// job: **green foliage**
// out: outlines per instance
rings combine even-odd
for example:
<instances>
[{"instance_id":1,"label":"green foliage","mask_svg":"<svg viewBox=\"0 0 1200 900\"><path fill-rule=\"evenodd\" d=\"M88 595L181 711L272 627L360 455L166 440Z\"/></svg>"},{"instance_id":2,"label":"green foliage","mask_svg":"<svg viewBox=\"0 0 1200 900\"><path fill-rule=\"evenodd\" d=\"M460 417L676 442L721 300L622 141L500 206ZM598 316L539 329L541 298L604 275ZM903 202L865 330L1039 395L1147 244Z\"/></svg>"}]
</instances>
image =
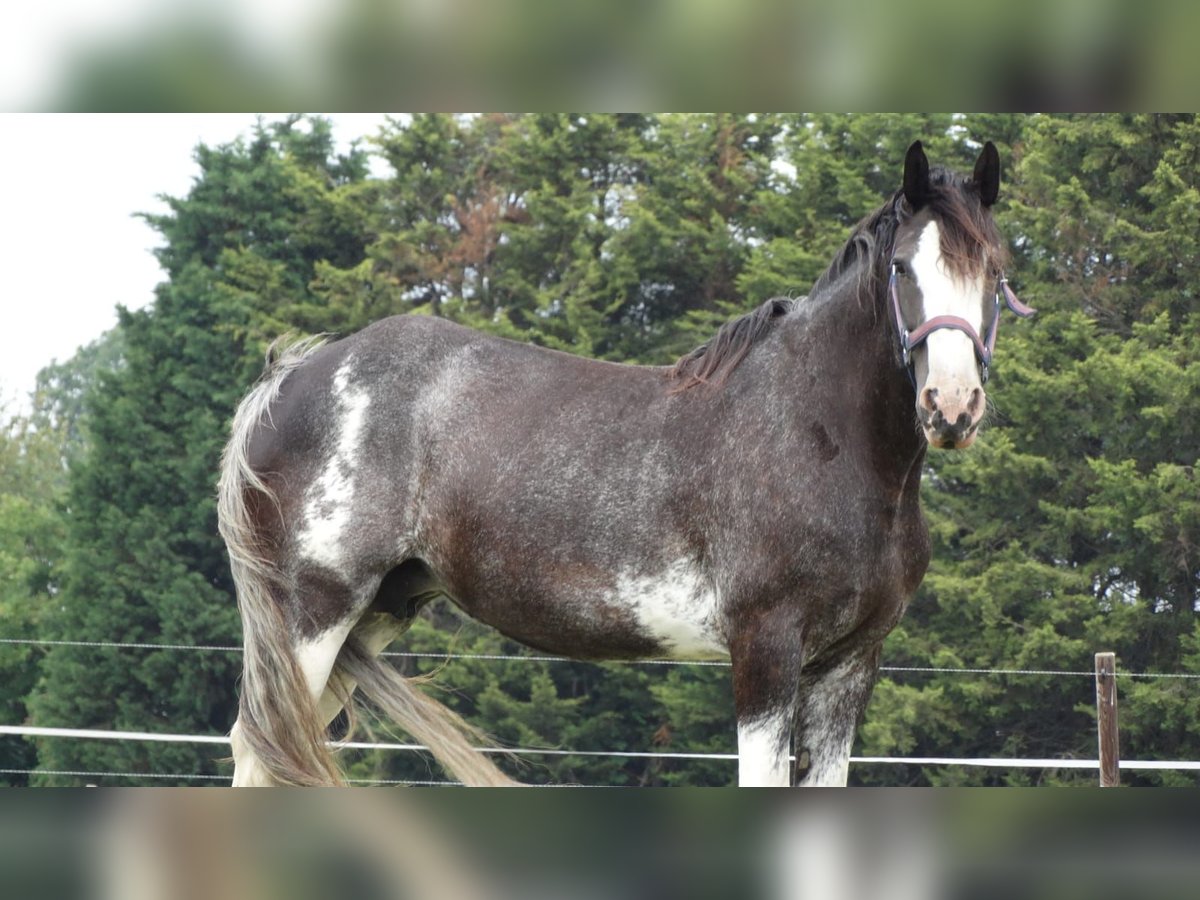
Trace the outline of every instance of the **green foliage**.
<instances>
[{"instance_id":1,"label":"green foliage","mask_svg":"<svg viewBox=\"0 0 1200 900\"><path fill-rule=\"evenodd\" d=\"M0 609L8 636L226 644L238 638L231 586L214 525L213 485L228 416L256 373L265 344L283 331L348 333L397 312L444 316L498 335L608 359L664 363L707 338L720 322L776 295L803 296L857 221L896 188L904 148L919 136L934 160L967 169L986 138L999 144L1006 171L997 217L1011 244L1013 285L1040 314L1022 324L1006 314L999 339L989 426L970 452L931 454L923 494L936 552L929 574L884 653L889 666L1090 671L1095 651L1116 650L1121 672L1200 672L1200 495L1195 478L1200 436L1200 270L1200 126L1194 116L545 115L421 116L391 123L369 142L391 172L368 178L366 150L334 154L327 122L297 117L259 126L249 139L195 151L202 175L165 215L147 217L166 239L159 256L167 275L152 309L123 315L115 333L43 373L34 416L9 418L0 449ZM727 668L400 659L407 673L435 672L439 696L505 745L556 749L733 753L736 749ZM1095 755L1091 677L887 672L876 689L855 749L858 755L1079 757ZM0 701L7 722L221 734L232 724L237 658L227 654L0 646ZM1123 757L1200 758L1200 707L1192 680L1120 679ZM737 769L731 761L524 755L501 764L531 783L728 784ZM187 746L43 741L35 744L39 768L216 773L211 751ZM851 777L862 784L1092 784L1090 772L856 766ZM520 648L443 607L431 607L397 647L411 652L505 654ZM347 756L356 777L419 780L444 776L418 753L356 754ZM8 768L32 767L32 746L0 743ZM1127 782L1194 785L1193 775L1148 772Z\"/></svg>"},{"instance_id":2,"label":"green foliage","mask_svg":"<svg viewBox=\"0 0 1200 900\"><path fill-rule=\"evenodd\" d=\"M1199 172L1194 117L1087 116L1032 119L1023 133L1010 201L999 210L1002 230L1014 241L1012 275L1020 293L1040 314L1021 326L1006 322L999 343L992 422L979 446L965 454L931 456L924 497L936 545L933 564L903 626L888 644L888 660L924 666L943 648L953 648L953 665L1091 671L1094 652L1113 649L1124 672L1197 672L1194 648L1200 592L1200 491L1197 484L1200 406L1196 236L1182 218L1187 208L1195 216ZM957 698L953 716L971 741L954 740L956 755L1095 756L1094 705L1091 678L995 677L985 693ZM1127 758L1198 758L1200 730L1189 680L1121 680L1122 754ZM909 716L917 701L889 708L887 691L876 691L862 737L870 753L894 751L882 722ZM961 688L962 676L938 676L917 687L938 700ZM931 729L910 747L918 755L943 755L943 737ZM1137 783L1195 783L1194 775L1126 775ZM1022 783L1032 775L976 775L973 783ZM1091 773L1045 775L1047 781L1093 782ZM959 783L962 772L927 772L933 783Z\"/></svg>"},{"instance_id":3,"label":"green foliage","mask_svg":"<svg viewBox=\"0 0 1200 900\"><path fill-rule=\"evenodd\" d=\"M336 217L339 184L364 174L361 157L331 159L329 127L318 120L291 120L258 130L252 142L197 150L202 176L187 198L170 200L171 215L148 217L169 241L159 254L170 280L160 285L154 306L137 312L120 311L121 364L101 373L83 401L87 414L87 454L72 466L65 510L61 590L41 618L41 633L54 639L204 645L236 643L238 626L227 562L215 526L215 475L230 415L257 368L266 334L275 330L285 297L304 297L317 260L352 261L355 241ZM238 659L232 654L58 646L47 651L28 708L38 724L211 734L227 731L234 715ZM217 768L210 748L185 745L71 742L49 738L38 743L42 769L213 774ZM43 776L46 784L75 779Z\"/></svg>"},{"instance_id":4,"label":"green foliage","mask_svg":"<svg viewBox=\"0 0 1200 900\"><path fill-rule=\"evenodd\" d=\"M62 455L67 428L56 429L30 416L4 414L0 422L0 617L6 638L31 639L41 636L44 613L56 590L56 566L63 529L58 507L66 479ZM30 645L0 644L0 721L19 724L27 718L26 700L37 675L38 650ZM0 769L29 769L36 761L31 747L16 737L0 737ZM3 776L8 783L24 784L24 776Z\"/></svg>"}]
</instances>

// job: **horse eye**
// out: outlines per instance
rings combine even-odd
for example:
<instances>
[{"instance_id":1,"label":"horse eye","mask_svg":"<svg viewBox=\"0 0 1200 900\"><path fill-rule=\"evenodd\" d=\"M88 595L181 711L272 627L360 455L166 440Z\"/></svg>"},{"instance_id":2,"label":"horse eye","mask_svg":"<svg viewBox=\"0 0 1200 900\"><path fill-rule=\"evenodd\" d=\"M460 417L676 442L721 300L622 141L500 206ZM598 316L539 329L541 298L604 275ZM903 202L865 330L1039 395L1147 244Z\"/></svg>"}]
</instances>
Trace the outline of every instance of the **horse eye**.
<instances>
[{"instance_id":1,"label":"horse eye","mask_svg":"<svg viewBox=\"0 0 1200 900\"><path fill-rule=\"evenodd\" d=\"M902 261L897 260L893 264L897 275L905 277L909 274L907 266Z\"/></svg>"}]
</instances>

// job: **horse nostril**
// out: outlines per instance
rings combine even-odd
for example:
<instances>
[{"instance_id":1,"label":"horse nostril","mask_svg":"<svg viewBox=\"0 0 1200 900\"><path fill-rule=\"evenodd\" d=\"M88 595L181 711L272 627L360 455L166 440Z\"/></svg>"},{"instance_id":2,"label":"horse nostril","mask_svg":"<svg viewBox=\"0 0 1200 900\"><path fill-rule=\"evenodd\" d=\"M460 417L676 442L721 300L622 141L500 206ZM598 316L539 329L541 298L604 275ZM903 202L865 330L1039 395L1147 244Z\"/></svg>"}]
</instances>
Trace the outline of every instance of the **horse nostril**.
<instances>
[{"instance_id":1,"label":"horse nostril","mask_svg":"<svg viewBox=\"0 0 1200 900\"><path fill-rule=\"evenodd\" d=\"M922 391L920 401L922 406L930 412L936 412L938 408L937 400L938 390L932 387L927 387Z\"/></svg>"},{"instance_id":2,"label":"horse nostril","mask_svg":"<svg viewBox=\"0 0 1200 900\"><path fill-rule=\"evenodd\" d=\"M982 411L984 400L984 394L981 388L976 388L972 391L967 408L972 418L977 417Z\"/></svg>"}]
</instances>

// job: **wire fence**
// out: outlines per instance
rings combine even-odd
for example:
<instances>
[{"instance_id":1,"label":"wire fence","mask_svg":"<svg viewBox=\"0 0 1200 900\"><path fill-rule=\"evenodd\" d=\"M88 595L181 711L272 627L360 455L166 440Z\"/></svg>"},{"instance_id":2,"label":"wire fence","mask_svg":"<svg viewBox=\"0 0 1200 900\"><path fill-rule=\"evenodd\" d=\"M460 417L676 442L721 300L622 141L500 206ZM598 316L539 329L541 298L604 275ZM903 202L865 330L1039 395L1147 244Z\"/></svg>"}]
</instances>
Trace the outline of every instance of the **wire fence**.
<instances>
[{"instance_id":1,"label":"wire fence","mask_svg":"<svg viewBox=\"0 0 1200 900\"><path fill-rule=\"evenodd\" d=\"M956 766L998 768L1098 770L1099 759L1056 758L869 757L851 756L850 765ZM20 726L0 726L0 735L12 735L89 740L125 740L130 741L229 745L228 736ZM479 747L476 752L497 755L675 759L737 761L736 753L697 753L691 752L580 750L553 748ZM2 769L0 773L133 778L228 780L228 776L210 775ZM1121 760L1120 769L1131 771L1200 771L1200 761L1182 760ZM353 749L401 752L428 752L428 746L412 743L349 741L335 741L330 744L336 749ZM378 779L350 779L352 784L451 785L457 782Z\"/></svg>"},{"instance_id":2,"label":"wire fence","mask_svg":"<svg viewBox=\"0 0 1200 900\"><path fill-rule=\"evenodd\" d=\"M185 780L229 782L229 777L225 775L200 774L128 772L34 769L0 768L0 775L51 775L56 776L110 779L115 778L139 780L145 779L160 780ZM350 784L375 785L430 786L462 786L462 782L450 781L383 779L347 779Z\"/></svg>"},{"instance_id":3,"label":"wire fence","mask_svg":"<svg viewBox=\"0 0 1200 900\"><path fill-rule=\"evenodd\" d=\"M1053 758L859 757L851 757L850 765L954 766L1020 769L1099 769L1098 759ZM228 736L7 725L0 725L0 735L83 740L110 740L229 745ZM481 747L477 752L518 756L645 759L737 761L737 753L708 753L671 751L591 750L526 747ZM0 644L42 647L66 646L152 651L242 653L240 646L151 642L59 640L35 638L0 638ZM884 666L880 672L992 676L1095 677L1095 671L1001 667ZM229 781L226 775L204 774L19 769L0 769L0 775L49 775L98 779ZM568 657L530 654L494 654L404 651L388 651L382 655L397 658L487 662L560 663L581 662ZM1120 760L1122 771L1200 771L1200 760ZM429 752L425 745L409 743L348 741L332 743L336 748L400 752ZM726 660L638 659L613 662L631 665L656 665L730 667ZM452 781L356 778L348 783L366 785L455 786L461 783ZM1150 679L1200 679L1200 673L1118 672L1116 677Z\"/></svg>"},{"instance_id":4,"label":"wire fence","mask_svg":"<svg viewBox=\"0 0 1200 900\"><path fill-rule=\"evenodd\" d=\"M108 641L55 640L34 638L0 638L0 645L61 646L169 651L242 653L241 646ZM1018 676L1053 676L1094 678L1095 672L1091 670L1035 669L1010 667L950 667L882 665L880 672ZM492 654L404 651L385 651L381 656L394 658L437 659L452 661L500 661L574 663L589 664L589 661L560 656L527 654ZM656 659L610 660L609 664L721 667L730 667L731 663L725 660L677 659ZM1200 673L1127 672L1118 670L1115 674L1119 678L1200 680Z\"/></svg>"}]
</instances>

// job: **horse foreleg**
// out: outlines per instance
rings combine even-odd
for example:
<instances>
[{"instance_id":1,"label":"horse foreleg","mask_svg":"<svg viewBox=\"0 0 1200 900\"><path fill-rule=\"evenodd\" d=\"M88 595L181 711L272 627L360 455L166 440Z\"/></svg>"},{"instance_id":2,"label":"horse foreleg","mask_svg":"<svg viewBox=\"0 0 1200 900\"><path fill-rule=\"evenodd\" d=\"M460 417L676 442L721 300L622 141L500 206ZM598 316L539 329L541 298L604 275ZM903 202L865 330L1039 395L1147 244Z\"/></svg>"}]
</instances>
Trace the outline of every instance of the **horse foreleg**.
<instances>
[{"instance_id":1,"label":"horse foreleg","mask_svg":"<svg viewBox=\"0 0 1200 900\"><path fill-rule=\"evenodd\" d=\"M797 761L797 786L846 786L851 750L858 724L869 700L878 668L880 647L876 645L840 658L811 672L805 671L801 677L796 707L794 744Z\"/></svg>"},{"instance_id":2,"label":"horse foreleg","mask_svg":"<svg viewBox=\"0 0 1200 900\"><path fill-rule=\"evenodd\" d=\"M798 628L781 613L762 617L745 624L730 642L735 708L737 718L739 767L738 784L743 787L784 787L790 783L790 744L802 658Z\"/></svg>"},{"instance_id":3,"label":"horse foreleg","mask_svg":"<svg viewBox=\"0 0 1200 900\"><path fill-rule=\"evenodd\" d=\"M790 709L781 709L752 719L738 721L738 755L739 759L738 780L739 787L783 787L789 785L790 761L789 751L792 728L792 715Z\"/></svg>"}]
</instances>

